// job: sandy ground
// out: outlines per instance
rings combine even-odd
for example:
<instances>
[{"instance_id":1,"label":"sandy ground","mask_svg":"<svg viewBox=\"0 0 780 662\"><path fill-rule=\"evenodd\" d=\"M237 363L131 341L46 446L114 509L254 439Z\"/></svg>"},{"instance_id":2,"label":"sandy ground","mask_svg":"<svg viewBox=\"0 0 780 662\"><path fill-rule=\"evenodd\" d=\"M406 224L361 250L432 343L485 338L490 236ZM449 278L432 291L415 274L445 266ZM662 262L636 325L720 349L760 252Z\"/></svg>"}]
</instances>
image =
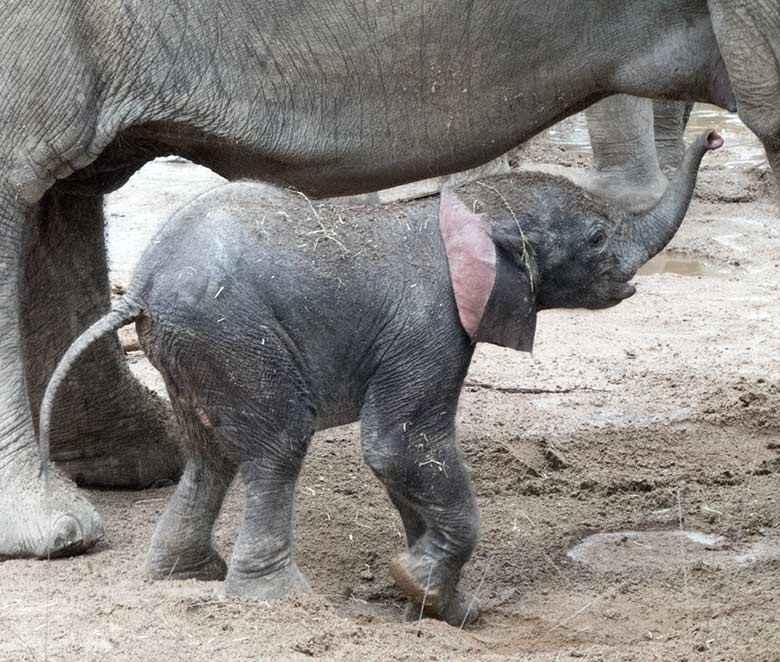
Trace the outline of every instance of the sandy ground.
<instances>
[{"instance_id":1,"label":"sandy ground","mask_svg":"<svg viewBox=\"0 0 780 662\"><path fill-rule=\"evenodd\" d=\"M481 541L462 583L479 594L484 608L480 622L462 631L431 620L404 623L402 598L389 577L387 563L402 547L400 523L382 489L361 462L356 425L317 434L299 484L295 536L298 561L315 593L275 605L223 599L220 583L153 582L143 577L142 562L151 532L172 488L133 492L87 491L107 521L107 538L92 554L53 562L9 561L0 564L0 660L105 660L421 660L693 660L780 661L780 298L780 226L765 165L745 162L727 149L706 159L697 198L681 231L653 270L664 272L638 277L638 295L608 312L552 311L541 314L533 356L481 345L463 393L460 413L462 446L473 474L482 515ZM156 162L146 168L109 202L110 238L114 281L126 282L135 258L159 220L220 179L189 164ZM521 154L521 162L548 163L571 173L588 161L583 151L537 140ZM226 558L236 534L242 489L235 485L222 514L215 538ZM128 354L134 369L152 384L156 376L138 353Z\"/></svg>"}]
</instances>

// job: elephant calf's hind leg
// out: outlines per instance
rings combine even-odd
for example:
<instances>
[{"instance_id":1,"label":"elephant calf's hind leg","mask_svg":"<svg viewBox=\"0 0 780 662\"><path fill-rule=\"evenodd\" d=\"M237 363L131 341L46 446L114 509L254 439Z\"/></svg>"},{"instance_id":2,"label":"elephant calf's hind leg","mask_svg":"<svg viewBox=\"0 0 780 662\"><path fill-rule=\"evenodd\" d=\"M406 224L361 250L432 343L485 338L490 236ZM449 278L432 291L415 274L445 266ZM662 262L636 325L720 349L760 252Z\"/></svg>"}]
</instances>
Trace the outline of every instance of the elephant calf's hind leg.
<instances>
[{"instance_id":1,"label":"elephant calf's hind leg","mask_svg":"<svg viewBox=\"0 0 780 662\"><path fill-rule=\"evenodd\" d=\"M251 597L263 600L281 598L296 592L307 592L311 589L294 560L292 552L292 516L296 474L292 477L287 472L277 473L278 467L268 467L265 460L254 460L243 463L240 470L245 484L246 498L242 523L231 561L225 587L227 595Z\"/></svg>"},{"instance_id":2,"label":"elephant calf's hind leg","mask_svg":"<svg viewBox=\"0 0 780 662\"><path fill-rule=\"evenodd\" d=\"M147 572L155 579L183 579L220 580L225 578L227 565L212 545L212 530L219 513L225 495L236 472L235 466L226 461L218 463L205 461L202 455L196 452L189 460L175 492L156 528L146 561Z\"/></svg>"},{"instance_id":3,"label":"elephant calf's hind leg","mask_svg":"<svg viewBox=\"0 0 780 662\"><path fill-rule=\"evenodd\" d=\"M274 395L258 402L248 398L242 401L243 412L235 411L224 417L223 436L230 430L231 439L222 441L231 445L242 459L239 470L245 486L245 501L242 522L229 567L224 589L228 595L252 597L263 600L280 598L294 592L309 592L309 586L294 560L292 550L293 503L296 483L313 430L313 416L298 386L277 377L276 381L265 389ZM258 415L261 406L266 415Z\"/></svg>"}]
</instances>

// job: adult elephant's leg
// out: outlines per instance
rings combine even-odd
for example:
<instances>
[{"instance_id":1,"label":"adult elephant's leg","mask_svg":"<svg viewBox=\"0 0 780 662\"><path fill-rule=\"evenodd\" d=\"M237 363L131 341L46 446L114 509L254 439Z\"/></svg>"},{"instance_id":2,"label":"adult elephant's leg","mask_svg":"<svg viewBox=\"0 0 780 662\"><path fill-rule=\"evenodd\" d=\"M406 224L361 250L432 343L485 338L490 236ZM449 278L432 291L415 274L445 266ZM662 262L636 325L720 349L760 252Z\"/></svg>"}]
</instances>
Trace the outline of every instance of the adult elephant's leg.
<instances>
[{"instance_id":1,"label":"adult elephant's leg","mask_svg":"<svg viewBox=\"0 0 780 662\"><path fill-rule=\"evenodd\" d=\"M744 109L740 107L739 115L744 124L758 137L763 146L777 185L775 189L775 202L780 206L780 110L776 111L763 108L758 112L746 103ZM777 85L778 97L780 97L780 71L778 71L778 81Z\"/></svg>"},{"instance_id":2,"label":"adult elephant's leg","mask_svg":"<svg viewBox=\"0 0 780 662\"><path fill-rule=\"evenodd\" d=\"M672 172L681 164L685 150L683 135L694 103L662 100L653 100L655 144L659 167L664 174L668 175Z\"/></svg>"},{"instance_id":3,"label":"adult elephant's leg","mask_svg":"<svg viewBox=\"0 0 780 662\"><path fill-rule=\"evenodd\" d=\"M56 471L51 474L46 491L38 476L39 467L35 433L32 421L24 368L21 361L23 343L20 331L20 302L18 293L21 285L20 262L24 240L24 230L38 214L38 210L25 210L17 204L14 192L6 188L0 191L0 556L19 557L77 553L93 546L103 535L103 525L93 506L80 495L73 484ZM0 186L6 186L7 179L0 174Z\"/></svg>"},{"instance_id":4,"label":"adult elephant's leg","mask_svg":"<svg viewBox=\"0 0 780 662\"><path fill-rule=\"evenodd\" d=\"M728 0L709 0L708 5L719 47L726 65L737 102L739 118L761 141L764 146L778 184L780 184L780 15L774 2L735 2Z\"/></svg>"},{"instance_id":5,"label":"adult elephant's leg","mask_svg":"<svg viewBox=\"0 0 780 662\"><path fill-rule=\"evenodd\" d=\"M169 409L158 397L139 384L128 369L117 336L101 340L74 370L66 391L55 407L51 440L51 456L78 484L114 487L145 487L160 479L173 479L179 474L180 460ZM22 345L30 403L34 420L48 379L58 360L76 336L107 311L111 304L104 236L103 197L67 194L56 185L44 197L26 239L24 273L22 288Z\"/></svg>"},{"instance_id":6,"label":"adult elephant's leg","mask_svg":"<svg viewBox=\"0 0 780 662\"><path fill-rule=\"evenodd\" d=\"M645 210L655 204L665 189L666 180L659 168L654 139L654 121L653 104L650 100L626 95L615 95L593 105L586 112L593 153L593 162L591 171L583 183L589 190L613 203L633 211Z\"/></svg>"},{"instance_id":7,"label":"adult elephant's leg","mask_svg":"<svg viewBox=\"0 0 780 662\"><path fill-rule=\"evenodd\" d=\"M777 193L778 197L778 201L780 201L780 136L778 136L776 140L766 142L764 145L768 160L775 176L775 178L778 184Z\"/></svg>"},{"instance_id":8,"label":"adult elephant's leg","mask_svg":"<svg viewBox=\"0 0 780 662\"><path fill-rule=\"evenodd\" d=\"M767 159L774 175L776 185L774 191L774 199L776 204L780 207L780 131L776 137L767 139L762 141L766 153Z\"/></svg>"}]
</instances>

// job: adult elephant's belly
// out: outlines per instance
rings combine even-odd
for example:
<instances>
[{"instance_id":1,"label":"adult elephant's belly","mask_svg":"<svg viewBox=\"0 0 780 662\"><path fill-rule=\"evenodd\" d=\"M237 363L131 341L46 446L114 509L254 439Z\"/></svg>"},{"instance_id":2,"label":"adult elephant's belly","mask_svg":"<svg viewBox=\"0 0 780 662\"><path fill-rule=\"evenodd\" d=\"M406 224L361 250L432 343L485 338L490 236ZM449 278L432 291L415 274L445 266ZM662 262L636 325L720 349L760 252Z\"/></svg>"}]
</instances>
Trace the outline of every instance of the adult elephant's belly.
<instances>
[{"instance_id":1,"label":"adult elephant's belly","mask_svg":"<svg viewBox=\"0 0 780 662\"><path fill-rule=\"evenodd\" d=\"M291 186L314 198L319 198L367 193L426 178L459 172L486 163L514 147L552 122L542 118L518 118L504 108L496 107L491 140L485 141L474 133L472 125L460 127L447 126L447 117L427 118L433 135L424 141L418 137L426 132L418 125L420 120L397 119L397 124L406 127L405 131L387 135L377 126L367 126L365 134L358 139L329 131L315 132L304 122L281 141L254 134L244 136L236 131L217 136L177 123L151 124L122 131L100 158L101 171L116 169L115 164L175 154L204 166L231 181L255 180L283 187ZM268 118L253 118L257 124L263 124Z\"/></svg>"}]
</instances>

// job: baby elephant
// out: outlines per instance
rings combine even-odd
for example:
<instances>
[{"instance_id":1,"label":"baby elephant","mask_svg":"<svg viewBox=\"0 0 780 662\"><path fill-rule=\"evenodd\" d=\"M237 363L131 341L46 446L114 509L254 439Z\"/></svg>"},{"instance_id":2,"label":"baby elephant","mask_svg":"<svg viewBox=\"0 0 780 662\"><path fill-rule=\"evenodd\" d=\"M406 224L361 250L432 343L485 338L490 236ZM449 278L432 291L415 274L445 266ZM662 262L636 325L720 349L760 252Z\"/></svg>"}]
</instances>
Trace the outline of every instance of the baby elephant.
<instances>
[{"instance_id":1,"label":"baby elephant","mask_svg":"<svg viewBox=\"0 0 780 662\"><path fill-rule=\"evenodd\" d=\"M268 599L309 588L291 554L294 487L313 432L360 419L364 459L384 485L403 522L408 548L390 564L392 577L417 606L455 626L473 621L477 613L476 599L457 588L459 576L477 541L478 517L475 499L456 439L455 420L459 394L477 341L531 351L537 310L555 307L608 308L635 293L629 282L639 267L672 239L688 207L702 154L723 144L717 133L709 131L695 142L659 204L643 215L619 216L563 178L533 173L516 174L466 185L435 197L384 207L345 208L336 200L314 203L298 192L245 183L229 184L206 193L177 213L163 228L139 261L133 281L121 302L72 344L52 377L41 410L41 454L46 467L51 408L70 367L95 340L135 320L143 350L163 376L185 438L186 469L154 534L146 565L154 578L225 578L226 593ZM211 531L229 485L238 471L247 490L242 523L229 568L212 546Z\"/></svg>"}]
</instances>

